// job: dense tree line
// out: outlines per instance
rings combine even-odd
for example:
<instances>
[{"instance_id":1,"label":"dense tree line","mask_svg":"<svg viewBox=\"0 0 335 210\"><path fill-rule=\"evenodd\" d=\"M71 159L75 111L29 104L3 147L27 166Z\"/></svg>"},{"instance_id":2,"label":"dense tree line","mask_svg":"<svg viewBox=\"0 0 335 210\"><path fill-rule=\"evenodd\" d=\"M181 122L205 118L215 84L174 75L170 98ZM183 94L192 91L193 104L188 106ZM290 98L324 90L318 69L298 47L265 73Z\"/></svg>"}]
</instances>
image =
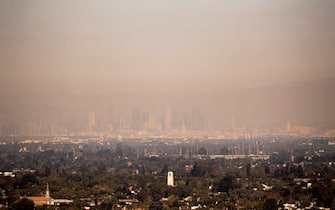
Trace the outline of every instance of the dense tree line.
<instances>
[{"instance_id":1,"label":"dense tree line","mask_svg":"<svg viewBox=\"0 0 335 210\"><path fill-rule=\"evenodd\" d=\"M291 203L300 200L300 207L308 207L311 201L315 201L319 206L330 207L334 208L335 186L331 179L335 177L335 169L328 158L329 154L323 158L311 161L302 160L289 161L291 153L283 150L281 152L272 154L269 160L259 161L254 161L250 159L241 159L231 160L206 158L206 150L202 148L203 158L165 155L148 157L144 156L138 157L135 147L119 143L110 149L100 148L83 147L79 151L49 150L43 152L16 154L13 159L18 165L36 169L33 173L25 171L18 171L15 178L0 176L1 204L11 209L19 209L25 205L28 210L31 205L31 201L19 198L25 196L40 195L45 192L46 184L49 183L52 198L66 198L75 200L72 204L58 207L61 209L82 209L89 201L99 204L92 209L118 209L117 203L121 199L138 199L138 203L134 202L129 208L157 209L178 209L183 206L195 206L200 205L205 209L214 209L226 207L230 209L242 208L247 209L271 209L282 207L282 203ZM176 187L170 187L166 186L166 176L168 171L174 171ZM307 188L307 183L302 181L296 182L297 178L309 178L312 186ZM270 185L274 188L268 191L263 190L262 184ZM45 206L36 209L54 209ZM299 149L296 154L304 154Z\"/></svg>"}]
</instances>

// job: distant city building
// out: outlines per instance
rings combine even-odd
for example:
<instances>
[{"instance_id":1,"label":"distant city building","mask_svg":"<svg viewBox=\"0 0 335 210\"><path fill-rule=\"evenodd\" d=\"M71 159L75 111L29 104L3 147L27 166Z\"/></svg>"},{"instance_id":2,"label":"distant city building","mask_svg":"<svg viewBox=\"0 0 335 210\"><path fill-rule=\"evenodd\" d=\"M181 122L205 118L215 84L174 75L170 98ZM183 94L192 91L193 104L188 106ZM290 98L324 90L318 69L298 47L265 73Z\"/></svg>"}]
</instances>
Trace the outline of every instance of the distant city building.
<instances>
[{"instance_id":1,"label":"distant city building","mask_svg":"<svg viewBox=\"0 0 335 210\"><path fill-rule=\"evenodd\" d=\"M286 133L288 133L288 135L291 131L291 124L289 120L286 125Z\"/></svg>"},{"instance_id":2,"label":"distant city building","mask_svg":"<svg viewBox=\"0 0 335 210\"><path fill-rule=\"evenodd\" d=\"M141 113L140 109L137 108L133 110L132 117L132 129L135 130L140 130L142 129L141 120Z\"/></svg>"},{"instance_id":3,"label":"distant city building","mask_svg":"<svg viewBox=\"0 0 335 210\"><path fill-rule=\"evenodd\" d=\"M183 114L183 121L185 126L187 130L191 130L193 129L192 126L192 112L190 111L184 111Z\"/></svg>"},{"instance_id":4,"label":"distant city building","mask_svg":"<svg viewBox=\"0 0 335 210\"><path fill-rule=\"evenodd\" d=\"M233 136L235 138L237 134L236 129L235 121L234 117L231 117L231 124Z\"/></svg>"},{"instance_id":5,"label":"distant city building","mask_svg":"<svg viewBox=\"0 0 335 210\"><path fill-rule=\"evenodd\" d=\"M166 108L165 119L165 124L164 122L165 126L165 130L168 131L172 130L171 129L171 119L172 121L171 117L172 118L171 114L170 105L168 104Z\"/></svg>"},{"instance_id":6,"label":"distant city building","mask_svg":"<svg viewBox=\"0 0 335 210\"><path fill-rule=\"evenodd\" d=\"M175 129L179 129L181 125L183 120L181 114L178 112L174 111L173 113L172 111L171 118L171 128Z\"/></svg>"},{"instance_id":7,"label":"distant city building","mask_svg":"<svg viewBox=\"0 0 335 210\"><path fill-rule=\"evenodd\" d=\"M111 106L108 114L107 121L107 129L109 132L113 132L111 131L115 130L115 119L114 106Z\"/></svg>"},{"instance_id":8,"label":"distant city building","mask_svg":"<svg viewBox=\"0 0 335 210\"><path fill-rule=\"evenodd\" d=\"M96 126L96 117L94 112L90 112L92 113L89 113L88 118L88 129L90 132L95 130Z\"/></svg>"},{"instance_id":9,"label":"distant city building","mask_svg":"<svg viewBox=\"0 0 335 210\"><path fill-rule=\"evenodd\" d=\"M162 127L163 126L159 123L157 123L155 117L153 115L149 115L149 118L147 123L145 123L145 128L147 131L158 132L156 131L161 131Z\"/></svg>"},{"instance_id":10,"label":"distant city building","mask_svg":"<svg viewBox=\"0 0 335 210\"><path fill-rule=\"evenodd\" d=\"M184 111L182 115L182 122L183 122L186 129L189 130L196 130L194 131L204 130L205 128L204 114L199 110L194 110L194 109L191 111Z\"/></svg>"},{"instance_id":11,"label":"distant city building","mask_svg":"<svg viewBox=\"0 0 335 210\"><path fill-rule=\"evenodd\" d=\"M192 130L203 130L204 128L204 116L202 112L198 110L192 110Z\"/></svg>"}]
</instances>

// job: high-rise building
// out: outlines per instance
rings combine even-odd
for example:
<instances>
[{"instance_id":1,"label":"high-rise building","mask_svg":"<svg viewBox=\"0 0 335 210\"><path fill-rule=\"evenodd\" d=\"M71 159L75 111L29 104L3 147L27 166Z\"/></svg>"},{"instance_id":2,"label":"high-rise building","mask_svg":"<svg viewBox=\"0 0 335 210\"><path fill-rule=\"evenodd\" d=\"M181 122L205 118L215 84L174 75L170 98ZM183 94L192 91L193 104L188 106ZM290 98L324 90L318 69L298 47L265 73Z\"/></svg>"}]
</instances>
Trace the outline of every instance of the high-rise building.
<instances>
[{"instance_id":1,"label":"high-rise building","mask_svg":"<svg viewBox=\"0 0 335 210\"><path fill-rule=\"evenodd\" d=\"M106 127L109 132L113 131L113 129L114 131L116 127L115 123L115 119L114 106L111 106L108 114L107 117L106 123L107 123Z\"/></svg>"},{"instance_id":2,"label":"high-rise building","mask_svg":"<svg viewBox=\"0 0 335 210\"><path fill-rule=\"evenodd\" d=\"M201 111L197 110L193 110L191 111L187 111L183 112L183 121L185 126L187 130L202 130L205 128L204 117L203 113Z\"/></svg>"},{"instance_id":3,"label":"high-rise building","mask_svg":"<svg viewBox=\"0 0 335 210\"><path fill-rule=\"evenodd\" d=\"M235 121L234 117L231 117L231 125L234 139L236 137L237 133L236 132L236 128Z\"/></svg>"},{"instance_id":4,"label":"high-rise building","mask_svg":"<svg viewBox=\"0 0 335 210\"><path fill-rule=\"evenodd\" d=\"M290 133L291 131L291 124L289 120L286 125L286 133Z\"/></svg>"},{"instance_id":5,"label":"high-rise building","mask_svg":"<svg viewBox=\"0 0 335 210\"><path fill-rule=\"evenodd\" d=\"M95 130L96 126L96 119L95 114L96 113L93 112L89 113L88 118L88 129L90 132Z\"/></svg>"},{"instance_id":6,"label":"high-rise building","mask_svg":"<svg viewBox=\"0 0 335 210\"><path fill-rule=\"evenodd\" d=\"M174 179L173 172L171 171L169 171L167 177L167 186L174 186Z\"/></svg>"},{"instance_id":7,"label":"high-rise building","mask_svg":"<svg viewBox=\"0 0 335 210\"><path fill-rule=\"evenodd\" d=\"M141 120L141 114L140 109L137 108L133 110L132 117L132 129L135 130L140 130L142 129Z\"/></svg>"},{"instance_id":8,"label":"high-rise building","mask_svg":"<svg viewBox=\"0 0 335 210\"><path fill-rule=\"evenodd\" d=\"M172 111L171 118L171 128L176 129L180 128L181 125L183 121L181 114L178 112L174 111L173 113Z\"/></svg>"},{"instance_id":9,"label":"high-rise building","mask_svg":"<svg viewBox=\"0 0 335 210\"><path fill-rule=\"evenodd\" d=\"M118 113L117 111L114 118L113 129L115 131L119 131L124 129L124 117L122 112L121 114L120 110Z\"/></svg>"},{"instance_id":10,"label":"high-rise building","mask_svg":"<svg viewBox=\"0 0 335 210\"><path fill-rule=\"evenodd\" d=\"M190 111L187 111L183 112L183 121L185 126L187 130L191 130L193 129L192 126L192 112Z\"/></svg>"},{"instance_id":11,"label":"high-rise building","mask_svg":"<svg viewBox=\"0 0 335 210\"><path fill-rule=\"evenodd\" d=\"M165 119L164 127L166 131L170 131L171 129L171 113L170 104L168 104L166 108Z\"/></svg>"},{"instance_id":12,"label":"high-rise building","mask_svg":"<svg viewBox=\"0 0 335 210\"><path fill-rule=\"evenodd\" d=\"M155 132L163 130L162 129L162 125L156 121L155 117L153 115L149 115L148 122L144 124L146 125L144 126L147 131L155 131Z\"/></svg>"},{"instance_id":13,"label":"high-rise building","mask_svg":"<svg viewBox=\"0 0 335 210\"><path fill-rule=\"evenodd\" d=\"M192 129L195 130L203 130L205 126L204 125L204 116L202 112L198 110L192 110Z\"/></svg>"},{"instance_id":14,"label":"high-rise building","mask_svg":"<svg viewBox=\"0 0 335 210\"><path fill-rule=\"evenodd\" d=\"M141 112L141 124L144 129L144 126L147 122L148 124L149 118L149 113L143 112Z\"/></svg>"}]
</instances>

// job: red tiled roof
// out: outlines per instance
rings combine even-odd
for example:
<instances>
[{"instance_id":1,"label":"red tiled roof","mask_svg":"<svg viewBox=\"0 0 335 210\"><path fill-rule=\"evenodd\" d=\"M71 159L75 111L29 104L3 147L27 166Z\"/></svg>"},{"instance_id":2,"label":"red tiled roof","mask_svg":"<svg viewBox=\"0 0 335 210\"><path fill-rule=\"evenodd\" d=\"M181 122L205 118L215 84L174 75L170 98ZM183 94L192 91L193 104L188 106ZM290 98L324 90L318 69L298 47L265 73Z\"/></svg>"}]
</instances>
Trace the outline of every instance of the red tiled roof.
<instances>
[{"instance_id":1,"label":"red tiled roof","mask_svg":"<svg viewBox=\"0 0 335 210\"><path fill-rule=\"evenodd\" d=\"M42 196L25 196L27 197L23 197L21 198L26 198L33 201L35 205L49 205L50 203L51 198L50 197Z\"/></svg>"}]
</instances>

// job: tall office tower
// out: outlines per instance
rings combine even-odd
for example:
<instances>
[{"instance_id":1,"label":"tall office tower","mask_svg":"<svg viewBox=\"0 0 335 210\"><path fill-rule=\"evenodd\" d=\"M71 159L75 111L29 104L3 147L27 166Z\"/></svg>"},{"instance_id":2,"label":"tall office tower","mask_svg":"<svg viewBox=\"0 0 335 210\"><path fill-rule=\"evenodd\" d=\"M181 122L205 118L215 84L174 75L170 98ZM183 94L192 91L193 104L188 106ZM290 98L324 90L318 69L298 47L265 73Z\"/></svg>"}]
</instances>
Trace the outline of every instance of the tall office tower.
<instances>
[{"instance_id":1,"label":"tall office tower","mask_svg":"<svg viewBox=\"0 0 335 210\"><path fill-rule=\"evenodd\" d=\"M37 123L35 122L28 122L27 124L27 128L26 135L33 136L37 135Z\"/></svg>"},{"instance_id":2,"label":"tall office tower","mask_svg":"<svg viewBox=\"0 0 335 210\"><path fill-rule=\"evenodd\" d=\"M236 129L234 117L231 117L231 124L232 128L233 136L236 137Z\"/></svg>"},{"instance_id":3,"label":"tall office tower","mask_svg":"<svg viewBox=\"0 0 335 210\"><path fill-rule=\"evenodd\" d=\"M119 118L118 123L118 128L120 131L124 130L125 126L125 123L123 118Z\"/></svg>"},{"instance_id":4,"label":"tall office tower","mask_svg":"<svg viewBox=\"0 0 335 210\"><path fill-rule=\"evenodd\" d=\"M193 129L192 126L192 112L188 111L184 111L186 112L183 112L183 121L185 126L187 130L191 130Z\"/></svg>"},{"instance_id":5,"label":"tall office tower","mask_svg":"<svg viewBox=\"0 0 335 210\"><path fill-rule=\"evenodd\" d=\"M183 119L179 128L179 130L180 134L184 135L186 132L187 128L186 128L184 120Z\"/></svg>"},{"instance_id":6,"label":"tall office tower","mask_svg":"<svg viewBox=\"0 0 335 210\"><path fill-rule=\"evenodd\" d=\"M156 121L155 117L153 115L149 115L149 118L147 123L145 123L145 129L151 131L161 131L162 127L162 125Z\"/></svg>"},{"instance_id":7,"label":"tall office tower","mask_svg":"<svg viewBox=\"0 0 335 210\"><path fill-rule=\"evenodd\" d=\"M164 122L165 126L165 130L167 131L170 131L171 129L171 113L170 104L168 104L166 108L165 119L165 124Z\"/></svg>"},{"instance_id":8,"label":"tall office tower","mask_svg":"<svg viewBox=\"0 0 335 210\"><path fill-rule=\"evenodd\" d=\"M90 132L95 130L96 124L96 119L95 114L96 113L93 112L89 113L88 118L88 129Z\"/></svg>"},{"instance_id":9,"label":"tall office tower","mask_svg":"<svg viewBox=\"0 0 335 210\"><path fill-rule=\"evenodd\" d=\"M117 131L123 130L124 125L123 120L124 118L122 113L120 112L116 112L115 116L114 117L113 130L119 130Z\"/></svg>"},{"instance_id":10,"label":"tall office tower","mask_svg":"<svg viewBox=\"0 0 335 210\"><path fill-rule=\"evenodd\" d=\"M195 130L203 130L204 128L204 116L202 112L198 110L192 110L192 129Z\"/></svg>"},{"instance_id":11,"label":"tall office tower","mask_svg":"<svg viewBox=\"0 0 335 210\"><path fill-rule=\"evenodd\" d=\"M140 109L137 108L133 110L132 117L132 129L135 130L141 130L142 126L141 125L141 114Z\"/></svg>"},{"instance_id":12,"label":"tall office tower","mask_svg":"<svg viewBox=\"0 0 335 210\"><path fill-rule=\"evenodd\" d=\"M291 124L289 120L286 125L286 133L290 133L291 131Z\"/></svg>"},{"instance_id":13,"label":"tall office tower","mask_svg":"<svg viewBox=\"0 0 335 210\"><path fill-rule=\"evenodd\" d=\"M174 186L174 179L173 172L171 171L169 171L167 177L167 186Z\"/></svg>"},{"instance_id":14,"label":"tall office tower","mask_svg":"<svg viewBox=\"0 0 335 210\"><path fill-rule=\"evenodd\" d=\"M109 112L107 119L107 130L110 132L114 130L115 130L115 119L114 106L111 106Z\"/></svg>"},{"instance_id":15,"label":"tall office tower","mask_svg":"<svg viewBox=\"0 0 335 210\"><path fill-rule=\"evenodd\" d=\"M171 118L171 128L176 129L180 128L181 125L183 120L180 113L175 111L173 113L172 111Z\"/></svg>"},{"instance_id":16,"label":"tall office tower","mask_svg":"<svg viewBox=\"0 0 335 210\"><path fill-rule=\"evenodd\" d=\"M148 124L149 118L149 113L143 112L141 112L141 121L142 129L147 122Z\"/></svg>"}]
</instances>

